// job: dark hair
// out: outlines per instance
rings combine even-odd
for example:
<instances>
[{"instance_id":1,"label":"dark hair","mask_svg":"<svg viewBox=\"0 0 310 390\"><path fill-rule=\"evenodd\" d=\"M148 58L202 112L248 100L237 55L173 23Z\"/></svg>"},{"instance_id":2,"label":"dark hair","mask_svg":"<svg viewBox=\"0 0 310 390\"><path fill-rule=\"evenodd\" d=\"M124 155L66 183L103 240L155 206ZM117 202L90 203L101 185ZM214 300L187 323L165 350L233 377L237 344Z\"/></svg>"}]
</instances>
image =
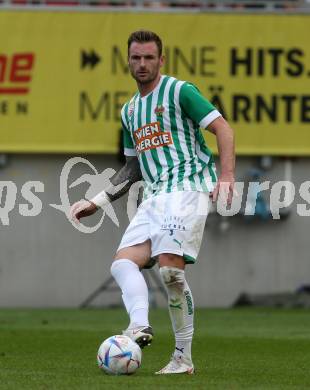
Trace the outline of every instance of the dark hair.
<instances>
[{"instance_id":1,"label":"dark hair","mask_svg":"<svg viewBox=\"0 0 310 390\"><path fill-rule=\"evenodd\" d=\"M151 31L145 30L139 30L134 32L129 36L128 41L128 56L129 54L129 50L132 43L135 42L140 43L155 42L157 46L159 55L160 57L162 54L162 42L159 36L155 33Z\"/></svg>"}]
</instances>

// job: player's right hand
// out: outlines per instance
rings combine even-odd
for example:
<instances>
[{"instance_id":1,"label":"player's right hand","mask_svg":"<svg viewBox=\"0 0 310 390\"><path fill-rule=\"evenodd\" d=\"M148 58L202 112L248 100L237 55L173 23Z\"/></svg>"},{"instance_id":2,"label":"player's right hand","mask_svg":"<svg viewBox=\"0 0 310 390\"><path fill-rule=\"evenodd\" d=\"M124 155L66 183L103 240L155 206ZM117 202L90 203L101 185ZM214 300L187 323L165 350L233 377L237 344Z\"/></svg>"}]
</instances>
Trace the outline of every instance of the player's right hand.
<instances>
[{"instance_id":1,"label":"player's right hand","mask_svg":"<svg viewBox=\"0 0 310 390\"><path fill-rule=\"evenodd\" d=\"M98 209L98 208L93 202L85 200L80 200L72 205L70 211L70 217L74 222L78 224L80 219L91 215L95 213Z\"/></svg>"}]
</instances>

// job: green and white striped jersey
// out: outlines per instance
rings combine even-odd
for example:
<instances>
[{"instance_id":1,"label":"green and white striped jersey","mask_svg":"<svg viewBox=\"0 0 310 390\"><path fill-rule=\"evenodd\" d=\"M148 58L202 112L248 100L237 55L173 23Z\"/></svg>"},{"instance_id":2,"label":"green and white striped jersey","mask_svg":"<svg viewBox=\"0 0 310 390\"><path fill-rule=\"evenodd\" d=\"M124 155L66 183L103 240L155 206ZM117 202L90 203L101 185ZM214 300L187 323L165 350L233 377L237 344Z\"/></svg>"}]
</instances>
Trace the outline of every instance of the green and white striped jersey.
<instances>
[{"instance_id":1,"label":"green and white striped jersey","mask_svg":"<svg viewBox=\"0 0 310 390\"><path fill-rule=\"evenodd\" d=\"M178 80L173 77L161 76L160 81L152 92L142 98L138 92L124 105L121 112L124 138L124 149L125 155L138 157L143 178L145 182L144 198L164 192L189 190L207 192L212 191L217 180L214 161L201 133L200 128L205 128L214 120L221 115L210 102L203 97L195 86L187 82Z\"/></svg>"}]
</instances>

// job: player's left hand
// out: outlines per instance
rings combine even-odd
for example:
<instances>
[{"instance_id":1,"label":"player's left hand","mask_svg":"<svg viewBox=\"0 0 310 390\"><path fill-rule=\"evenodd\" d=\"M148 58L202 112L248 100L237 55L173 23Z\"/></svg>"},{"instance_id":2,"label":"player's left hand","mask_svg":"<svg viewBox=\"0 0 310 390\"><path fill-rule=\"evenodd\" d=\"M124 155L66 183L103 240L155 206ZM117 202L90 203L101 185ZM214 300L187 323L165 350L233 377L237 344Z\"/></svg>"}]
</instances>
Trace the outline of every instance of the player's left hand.
<instances>
[{"instance_id":1,"label":"player's left hand","mask_svg":"<svg viewBox=\"0 0 310 390\"><path fill-rule=\"evenodd\" d=\"M219 198L224 204L231 205L233 196L236 193L234 189L235 180L233 174L221 174L219 178L218 182L212 194L212 202L216 202Z\"/></svg>"}]
</instances>

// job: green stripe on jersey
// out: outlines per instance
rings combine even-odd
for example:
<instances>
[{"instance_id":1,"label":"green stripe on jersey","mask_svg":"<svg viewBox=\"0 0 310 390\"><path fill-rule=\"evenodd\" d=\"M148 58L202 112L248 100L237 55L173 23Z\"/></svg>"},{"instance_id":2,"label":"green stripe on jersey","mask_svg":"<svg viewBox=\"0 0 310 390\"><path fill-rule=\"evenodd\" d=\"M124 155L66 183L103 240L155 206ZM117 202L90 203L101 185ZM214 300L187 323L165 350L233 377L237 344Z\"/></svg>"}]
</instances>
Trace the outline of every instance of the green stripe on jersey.
<instances>
[{"instance_id":1,"label":"green stripe on jersey","mask_svg":"<svg viewBox=\"0 0 310 390\"><path fill-rule=\"evenodd\" d=\"M177 177L177 185L182 184L184 176L185 170L184 166L185 164L185 157L180 144L179 136L178 134L180 129L179 129L177 125L175 104L172 104L169 106L169 110L170 122L172 131L171 131L176 150L179 160L179 167ZM173 87L174 88L170 88L169 95L169 101L173 102L174 103L175 97L175 88L177 80L176 82L175 80ZM182 186L178 187L178 188L182 189Z\"/></svg>"},{"instance_id":2,"label":"green stripe on jersey","mask_svg":"<svg viewBox=\"0 0 310 390\"><path fill-rule=\"evenodd\" d=\"M164 153L167 167L165 172L168 176L168 180L164 178L163 177L162 173L161 171L161 175L158 179L158 183L161 188L165 187L166 188L168 187L170 182L171 182L173 177L170 173L171 165L173 165L173 161L170 154L169 150L167 146L163 146L162 149ZM168 81L172 78L169 77L165 77L162 82L159 89L157 101L154 108L161 107L164 103L164 99L165 93L167 86ZM157 115L157 121L159 122L161 131L165 131L166 130L164 126L163 116L161 115Z\"/></svg>"},{"instance_id":3,"label":"green stripe on jersey","mask_svg":"<svg viewBox=\"0 0 310 390\"><path fill-rule=\"evenodd\" d=\"M150 152L153 159L154 163L156 167L157 174L156 178L154 178L155 181L157 177L161 177L162 168L158 156L156 149L151 149ZM150 123L152 120L151 121L152 109L152 94L151 94L147 97L146 106L146 123Z\"/></svg>"},{"instance_id":4,"label":"green stripe on jersey","mask_svg":"<svg viewBox=\"0 0 310 390\"><path fill-rule=\"evenodd\" d=\"M175 166L169 150L169 146L164 146L163 149L167 160L168 166L168 179L167 192L171 192L173 177L174 179L173 172L174 166ZM168 91L167 92L167 93L169 104L170 127L171 137L173 133L173 126L171 122L171 117L175 114L175 110L174 99L170 100L170 95L174 96L174 92L177 81L178 80L174 80L170 86ZM159 101L159 106L163 103ZM177 161L175 161L175 163L180 163Z\"/></svg>"},{"instance_id":5,"label":"green stripe on jersey","mask_svg":"<svg viewBox=\"0 0 310 390\"><path fill-rule=\"evenodd\" d=\"M144 153L142 153L141 156L142 162L145 170L150 179L151 183L155 182L154 181L154 179L151 173L147 159ZM138 101L138 119L137 124L139 129L142 125L142 103L140 98Z\"/></svg>"},{"instance_id":6,"label":"green stripe on jersey","mask_svg":"<svg viewBox=\"0 0 310 390\"><path fill-rule=\"evenodd\" d=\"M127 112L128 107L128 103L126 104L125 105L123 111L125 118L125 122L124 122L122 117L121 119L123 131L123 140L124 148L133 149L134 149L134 144L132 139L132 135L129 129L129 127L128 122L129 124Z\"/></svg>"},{"instance_id":7,"label":"green stripe on jersey","mask_svg":"<svg viewBox=\"0 0 310 390\"><path fill-rule=\"evenodd\" d=\"M147 105L147 123L151 123L151 119L152 109L154 110L158 105L159 96L161 96L166 85L169 77L165 77L162 81L160 87L159 93L158 95L157 102L155 102L155 108L154 105L152 93L148 98ZM156 182L159 186L161 181L163 168L162 170L162 164L159 157L156 149L151 149L151 153L157 170L157 177ZM160 124L160 128L163 129L163 125L161 121L159 120Z\"/></svg>"}]
</instances>

